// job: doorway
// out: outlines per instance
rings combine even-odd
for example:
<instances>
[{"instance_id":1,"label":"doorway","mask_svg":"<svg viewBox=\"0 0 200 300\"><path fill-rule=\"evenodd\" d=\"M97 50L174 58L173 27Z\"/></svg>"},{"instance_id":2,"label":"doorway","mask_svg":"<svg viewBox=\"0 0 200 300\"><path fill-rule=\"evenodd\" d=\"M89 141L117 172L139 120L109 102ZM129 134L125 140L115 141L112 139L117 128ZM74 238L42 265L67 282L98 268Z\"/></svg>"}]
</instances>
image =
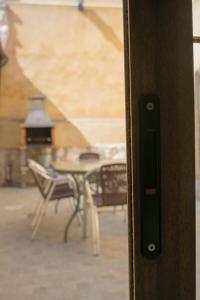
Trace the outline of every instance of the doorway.
<instances>
[{"instance_id":1,"label":"doorway","mask_svg":"<svg viewBox=\"0 0 200 300\"><path fill-rule=\"evenodd\" d=\"M90 217L88 212L88 226L87 239L82 240L83 187L80 183L81 205L82 210L70 224L66 243L64 243L64 231L74 209L72 202L63 200L58 207L50 203L32 242L31 239L31 224L39 190L29 169L28 158L33 160L49 172L48 176L58 175L52 171L52 167L59 173L73 175L78 183L83 181L82 168L76 176L68 166L88 166L88 163L81 163L83 154L97 153L99 162L88 162L96 167L100 161L125 162L126 156L124 66L123 33L123 14L121 1L94 1L87 1L80 7L77 1L9 1L0 10L6 15L3 20L8 29L7 41L3 45L3 50L9 61L1 68L0 105L1 110L0 121L1 144L0 148L1 158L0 187L2 212L1 221L1 230L3 242L0 259L4 275L0 287L0 299L66 299L108 299L113 296L117 299L128 299L128 232L126 204L116 208L108 207L105 212L99 213L101 252L94 256L91 242ZM58 209L57 214L53 213Z\"/></svg>"}]
</instances>

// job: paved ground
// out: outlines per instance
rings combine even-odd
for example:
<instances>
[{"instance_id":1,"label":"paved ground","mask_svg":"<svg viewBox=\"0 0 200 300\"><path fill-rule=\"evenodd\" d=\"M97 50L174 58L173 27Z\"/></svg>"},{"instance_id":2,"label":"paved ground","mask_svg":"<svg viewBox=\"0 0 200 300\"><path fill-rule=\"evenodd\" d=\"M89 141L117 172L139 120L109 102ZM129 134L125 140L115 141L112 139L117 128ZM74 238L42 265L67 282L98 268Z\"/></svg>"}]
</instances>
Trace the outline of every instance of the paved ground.
<instances>
[{"instance_id":1,"label":"paved ground","mask_svg":"<svg viewBox=\"0 0 200 300\"><path fill-rule=\"evenodd\" d=\"M63 244L63 231L70 208L65 200L61 204L59 213L56 217L53 213L53 205L50 206L39 230L36 241L30 242L31 228L31 215L33 211L38 194L35 188L20 189L14 188L2 188L0 191L0 200L1 204L0 217L0 239L1 243L0 252L0 300L82 300L108 300L112 299L119 300L128 300L128 266L127 243L127 231L126 224L122 219L122 215L102 214L100 217L102 235L102 254L98 257L94 257L91 253L91 247L90 240L84 241L81 238L81 229L75 220L69 235L69 243Z\"/></svg>"},{"instance_id":2,"label":"paved ground","mask_svg":"<svg viewBox=\"0 0 200 300\"><path fill-rule=\"evenodd\" d=\"M69 215L70 207L65 200L62 202L57 216L53 213L54 204L50 205L46 215L42 223L35 241L30 242L31 228L31 217L38 194L35 188L20 189L14 188L0 188L0 201L1 205L0 216L0 300L84 300L109 300L112 298L116 300L128 300L128 267L127 244L127 225L123 221L121 215L105 214L100 215L101 229L101 236L102 254L98 257L94 257L91 252L91 245L90 240L84 241L81 238L81 229L75 220L69 235L69 243L63 244L63 230ZM197 231L197 299L200 299L200 182L197 187L197 205L196 209L197 219L196 227Z\"/></svg>"}]
</instances>

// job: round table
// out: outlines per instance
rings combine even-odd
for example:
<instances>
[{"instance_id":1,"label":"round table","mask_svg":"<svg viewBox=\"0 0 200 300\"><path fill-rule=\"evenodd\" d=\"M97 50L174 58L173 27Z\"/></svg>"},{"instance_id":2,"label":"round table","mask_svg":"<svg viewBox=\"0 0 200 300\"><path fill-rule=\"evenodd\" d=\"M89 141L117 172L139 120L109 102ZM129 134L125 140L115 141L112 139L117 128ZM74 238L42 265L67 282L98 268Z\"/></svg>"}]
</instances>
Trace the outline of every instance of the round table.
<instances>
[{"instance_id":1,"label":"round table","mask_svg":"<svg viewBox=\"0 0 200 300\"><path fill-rule=\"evenodd\" d=\"M52 167L58 172L64 174L71 174L74 178L77 184L79 192L82 190L83 200L84 198L83 205L83 239L86 239L87 235L87 200L85 184L85 175L88 173L100 168L103 165L117 163L124 163L127 161L123 160L96 160L92 159L94 160L86 160L64 161L56 161L52 163ZM80 211L80 198L79 196L79 200L75 210L66 226L65 233L65 243L67 240L67 236L69 227L71 224L74 218ZM80 188L80 184L81 184L83 188L82 189ZM77 180L77 177L79 177L79 180ZM80 179L81 176L81 181Z\"/></svg>"}]
</instances>

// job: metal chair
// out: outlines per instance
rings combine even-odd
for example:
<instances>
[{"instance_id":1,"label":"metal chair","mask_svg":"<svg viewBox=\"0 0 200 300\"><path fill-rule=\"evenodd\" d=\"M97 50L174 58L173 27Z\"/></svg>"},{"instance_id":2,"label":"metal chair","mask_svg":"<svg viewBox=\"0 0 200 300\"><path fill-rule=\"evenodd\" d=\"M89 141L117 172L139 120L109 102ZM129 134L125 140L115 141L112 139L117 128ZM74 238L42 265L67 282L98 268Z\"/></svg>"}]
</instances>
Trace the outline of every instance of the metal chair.
<instances>
[{"instance_id":1,"label":"metal chair","mask_svg":"<svg viewBox=\"0 0 200 300\"><path fill-rule=\"evenodd\" d=\"M79 157L80 160L96 160L100 159L100 154L95 152L84 152L80 154Z\"/></svg>"},{"instance_id":2,"label":"metal chair","mask_svg":"<svg viewBox=\"0 0 200 300\"><path fill-rule=\"evenodd\" d=\"M90 173L86 175L86 188L89 206L90 207L91 217L92 231L93 251L94 255L100 255L100 245L99 226L99 222L98 213L100 208L105 207L111 207L122 206L127 204L127 182L126 163L115 163L113 164L103 165L98 172L99 176L99 182L100 184L98 192L93 192L90 186L90 179L91 177L93 182L94 175L95 173L97 177L97 171Z\"/></svg>"},{"instance_id":3,"label":"metal chair","mask_svg":"<svg viewBox=\"0 0 200 300\"><path fill-rule=\"evenodd\" d=\"M65 242L67 239L67 235L69 227L74 218L79 211L79 195L78 195L76 183L71 176L56 176L48 173L48 170L33 160L29 159L28 162L28 166L35 180L36 185L39 189L41 195L37 206L36 207L32 223L33 230L31 239L33 240L36 234L49 202L53 201L57 201L57 203L62 199L66 198L70 198L76 199L75 209L70 219L67 224L65 231Z\"/></svg>"},{"instance_id":4,"label":"metal chair","mask_svg":"<svg viewBox=\"0 0 200 300\"><path fill-rule=\"evenodd\" d=\"M79 156L79 160L82 161L91 161L100 160L100 154L96 152L82 152ZM96 174L94 174L90 176L90 188L91 188L96 191L98 188L98 182Z\"/></svg>"}]
</instances>

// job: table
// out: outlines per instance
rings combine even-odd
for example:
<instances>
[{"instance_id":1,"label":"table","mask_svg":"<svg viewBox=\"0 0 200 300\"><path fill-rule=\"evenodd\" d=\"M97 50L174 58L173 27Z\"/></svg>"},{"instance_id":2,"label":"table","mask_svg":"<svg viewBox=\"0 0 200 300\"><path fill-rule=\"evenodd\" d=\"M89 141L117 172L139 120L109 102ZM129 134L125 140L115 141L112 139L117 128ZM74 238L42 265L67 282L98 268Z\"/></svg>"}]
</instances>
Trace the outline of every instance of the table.
<instances>
[{"instance_id":1,"label":"table","mask_svg":"<svg viewBox=\"0 0 200 300\"><path fill-rule=\"evenodd\" d=\"M112 163L123 163L126 161L112 160L96 160L92 159L94 160L84 160L66 161L62 162L62 161L53 162L52 165L54 169L60 173L65 173L63 174L69 173L73 175L84 175L87 173L92 171L92 170L100 168L102 165Z\"/></svg>"},{"instance_id":2,"label":"table","mask_svg":"<svg viewBox=\"0 0 200 300\"><path fill-rule=\"evenodd\" d=\"M113 163L125 163L125 160L78 160L74 161L57 161L52 163L52 167L58 172L64 174L71 174L74 178L77 184L79 191L79 197L77 205L75 211L68 222L65 229L65 243L67 240L67 236L69 227L71 224L77 213L80 212L80 201L81 191L80 184L82 185L83 189L83 200L84 198L83 205L83 239L87 239L87 200L85 182L85 175L90 172L96 169L98 169L103 165ZM77 180L77 177L81 178L81 180Z\"/></svg>"}]
</instances>

